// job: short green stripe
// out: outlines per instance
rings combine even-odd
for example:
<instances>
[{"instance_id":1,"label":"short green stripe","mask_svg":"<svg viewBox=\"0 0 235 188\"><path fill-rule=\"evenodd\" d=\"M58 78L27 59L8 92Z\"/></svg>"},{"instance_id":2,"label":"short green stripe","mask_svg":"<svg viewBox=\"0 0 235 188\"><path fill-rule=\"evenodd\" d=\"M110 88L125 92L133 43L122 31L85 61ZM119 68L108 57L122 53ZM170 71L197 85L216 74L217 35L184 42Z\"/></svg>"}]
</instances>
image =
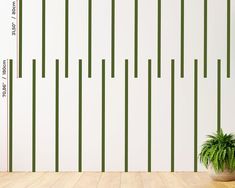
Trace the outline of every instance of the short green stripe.
<instances>
[{"instance_id":1,"label":"short green stripe","mask_svg":"<svg viewBox=\"0 0 235 188\"><path fill-rule=\"evenodd\" d=\"M22 78L22 35L23 19L23 0L19 0L19 78Z\"/></svg>"},{"instance_id":2,"label":"short green stripe","mask_svg":"<svg viewBox=\"0 0 235 188\"><path fill-rule=\"evenodd\" d=\"M194 172L197 172L197 165L198 165L197 161L198 157L197 159L198 152L197 149L198 145L197 144L198 140L197 142L198 134L198 61L196 58L194 61Z\"/></svg>"},{"instance_id":3,"label":"short green stripe","mask_svg":"<svg viewBox=\"0 0 235 188\"><path fill-rule=\"evenodd\" d=\"M88 0L88 77L91 78L92 74L92 0Z\"/></svg>"},{"instance_id":4,"label":"short green stripe","mask_svg":"<svg viewBox=\"0 0 235 188\"><path fill-rule=\"evenodd\" d=\"M230 18L231 14L231 0L227 0L227 77L230 78L230 57L231 59L230 54L230 30L231 30L230 26L231 22L230 24L231 20Z\"/></svg>"},{"instance_id":5,"label":"short green stripe","mask_svg":"<svg viewBox=\"0 0 235 188\"><path fill-rule=\"evenodd\" d=\"M105 172L105 61L103 58L102 63L102 157L101 155L102 159L102 172Z\"/></svg>"},{"instance_id":6,"label":"short green stripe","mask_svg":"<svg viewBox=\"0 0 235 188\"><path fill-rule=\"evenodd\" d=\"M13 157L13 61L11 58L9 61L9 172L12 172L13 170L12 155Z\"/></svg>"},{"instance_id":7,"label":"short green stripe","mask_svg":"<svg viewBox=\"0 0 235 188\"><path fill-rule=\"evenodd\" d=\"M111 21L112 19L111 30L111 63L112 61L111 68L111 77L114 78L115 74L115 0L112 0L112 16Z\"/></svg>"},{"instance_id":8,"label":"short green stripe","mask_svg":"<svg viewBox=\"0 0 235 188\"><path fill-rule=\"evenodd\" d=\"M208 4L207 0L204 0L204 76L206 79L207 75L207 4Z\"/></svg>"},{"instance_id":9,"label":"short green stripe","mask_svg":"<svg viewBox=\"0 0 235 188\"><path fill-rule=\"evenodd\" d=\"M65 0L65 77L68 78L69 66L69 56L68 58L69 54L69 0Z\"/></svg>"},{"instance_id":10,"label":"short green stripe","mask_svg":"<svg viewBox=\"0 0 235 188\"><path fill-rule=\"evenodd\" d=\"M175 61L173 58L171 61L171 172L174 172L174 111L175 101L174 97L175 83L174 79L175 75Z\"/></svg>"},{"instance_id":11,"label":"short green stripe","mask_svg":"<svg viewBox=\"0 0 235 188\"><path fill-rule=\"evenodd\" d=\"M45 24L46 25L45 21L46 23L46 4L45 0L42 0L42 77L45 78L45 26L46 28Z\"/></svg>"},{"instance_id":12,"label":"short green stripe","mask_svg":"<svg viewBox=\"0 0 235 188\"><path fill-rule=\"evenodd\" d=\"M181 78L185 77L184 76L184 0L181 0Z\"/></svg>"},{"instance_id":13,"label":"short green stripe","mask_svg":"<svg viewBox=\"0 0 235 188\"><path fill-rule=\"evenodd\" d=\"M128 74L129 70L128 65L128 61L126 58L125 63L125 172L128 172Z\"/></svg>"},{"instance_id":14,"label":"short green stripe","mask_svg":"<svg viewBox=\"0 0 235 188\"><path fill-rule=\"evenodd\" d=\"M217 75L217 130L220 131L221 127L221 61L219 58L217 61L217 72L218 70Z\"/></svg>"},{"instance_id":15,"label":"short green stripe","mask_svg":"<svg viewBox=\"0 0 235 188\"><path fill-rule=\"evenodd\" d=\"M59 61L57 58L56 63L56 98L55 105L56 103L55 110L55 171L58 172L59 170Z\"/></svg>"},{"instance_id":16,"label":"short green stripe","mask_svg":"<svg viewBox=\"0 0 235 188\"><path fill-rule=\"evenodd\" d=\"M157 69L158 73L158 78L162 77L161 76L161 0L158 0L158 71Z\"/></svg>"},{"instance_id":17,"label":"short green stripe","mask_svg":"<svg viewBox=\"0 0 235 188\"><path fill-rule=\"evenodd\" d=\"M35 59L33 60L32 73L33 73L32 78L32 171L35 172L36 170L36 61Z\"/></svg>"},{"instance_id":18,"label":"short green stripe","mask_svg":"<svg viewBox=\"0 0 235 188\"><path fill-rule=\"evenodd\" d=\"M138 76L138 0L135 0L135 3L134 7L135 5L134 16L134 77L137 78Z\"/></svg>"},{"instance_id":19,"label":"short green stripe","mask_svg":"<svg viewBox=\"0 0 235 188\"><path fill-rule=\"evenodd\" d=\"M79 63L79 144L78 142L79 146L79 163L78 161L79 167L79 172L83 171L82 170L82 61L80 58Z\"/></svg>"},{"instance_id":20,"label":"short green stripe","mask_svg":"<svg viewBox=\"0 0 235 188\"><path fill-rule=\"evenodd\" d=\"M148 63L148 172L151 172L151 96L152 98L151 93L152 92L151 85L151 72L152 74L151 67L151 61L149 58Z\"/></svg>"}]
</instances>

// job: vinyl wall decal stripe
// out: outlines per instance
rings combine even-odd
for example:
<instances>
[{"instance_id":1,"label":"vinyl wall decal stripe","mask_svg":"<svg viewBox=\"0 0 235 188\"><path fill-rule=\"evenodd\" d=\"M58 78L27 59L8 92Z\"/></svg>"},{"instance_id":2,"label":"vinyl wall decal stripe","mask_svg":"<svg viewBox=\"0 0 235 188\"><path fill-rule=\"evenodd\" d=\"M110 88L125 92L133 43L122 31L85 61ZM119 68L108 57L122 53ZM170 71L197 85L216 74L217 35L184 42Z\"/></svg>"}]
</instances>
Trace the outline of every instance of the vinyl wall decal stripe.
<instances>
[{"instance_id":1,"label":"vinyl wall decal stripe","mask_svg":"<svg viewBox=\"0 0 235 188\"><path fill-rule=\"evenodd\" d=\"M138 76L138 0L135 0L134 9L135 7L134 14L134 77L137 78Z\"/></svg>"},{"instance_id":2,"label":"vinyl wall decal stripe","mask_svg":"<svg viewBox=\"0 0 235 188\"><path fill-rule=\"evenodd\" d=\"M217 130L219 131L221 128L221 61L219 58L217 61Z\"/></svg>"},{"instance_id":3,"label":"vinyl wall decal stripe","mask_svg":"<svg viewBox=\"0 0 235 188\"><path fill-rule=\"evenodd\" d=\"M55 92L56 95L55 100L55 171L58 172L59 170L59 61L57 58L56 63L56 70L55 85L56 83Z\"/></svg>"},{"instance_id":4,"label":"vinyl wall decal stripe","mask_svg":"<svg viewBox=\"0 0 235 188\"><path fill-rule=\"evenodd\" d=\"M36 170L36 60L34 59L32 63L32 171L35 172Z\"/></svg>"},{"instance_id":5,"label":"vinyl wall decal stripe","mask_svg":"<svg viewBox=\"0 0 235 188\"><path fill-rule=\"evenodd\" d=\"M198 61L196 58L194 61L194 172L197 172L198 162L198 153L197 149L198 145Z\"/></svg>"},{"instance_id":6,"label":"vinyl wall decal stripe","mask_svg":"<svg viewBox=\"0 0 235 188\"><path fill-rule=\"evenodd\" d=\"M101 139L102 144L101 148L102 150L101 154L102 154L101 158L102 158L101 164L102 170L101 168L102 172L105 172L105 61L103 58L102 63L102 114L101 118L102 128L102 141Z\"/></svg>"},{"instance_id":7,"label":"vinyl wall decal stripe","mask_svg":"<svg viewBox=\"0 0 235 188\"><path fill-rule=\"evenodd\" d=\"M82 173L82 61L80 58L79 63L79 134L78 132L79 136L79 140L78 143L79 149L78 147L79 153L78 152L79 159L78 164L79 164L78 168L80 173L81 171Z\"/></svg>"},{"instance_id":8,"label":"vinyl wall decal stripe","mask_svg":"<svg viewBox=\"0 0 235 188\"><path fill-rule=\"evenodd\" d=\"M230 28L231 21L230 16L231 18L231 0L227 0L227 77L230 78L230 61L231 57L230 56L230 48L231 46L230 42L230 38L231 26Z\"/></svg>"},{"instance_id":9,"label":"vinyl wall decal stripe","mask_svg":"<svg viewBox=\"0 0 235 188\"><path fill-rule=\"evenodd\" d=\"M152 63L150 59L148 61L148 172L151 172L151 121L152 109L151 105L152 101L152 87L151 89L152 82L151 77L152 77L151 73L152 75L151 65L152 67L151 63Z\"/></svg>"},{"instance_id":10,"label":"vinyl wall decal stripe","mask_svg":"<svg viewBox=\"0 0 235 188\"><path fill-rule=\"evenodd\" d=\"M88 0L88 77L91 78L92 74L92 0Z\"/></svg>"},{"instance_id":11,"label":"vinyl wall decal stripe","mask_svg":"<svg viewBox=\"0 0 235 188\"><path fill-rule=\"evenodd\" d=\"M174 98L175 92L175 77L174 79L175 75L175 61L173 58L171 61L171 172L174 172L174 127L175 129L174 124L174 120L175 114L174 110L175 106L175 96Z\"/></svg>"},{"instance_id":12,"label":"vinyl wall decal stripe","mask_svg":"<svg viewBox=\"0 0 235 188\"><path fill-rule=\"evenodd\" d=\"M45 61L46 51L45 43L46 37L45 31L46 29L46 0L42 0L42 77L45 78L45 68L46 70L45 66L46 62L45 64L46 59Z\"/></svg>"},{"instance_id":13,"label":"vinyl wall decal stripe","mask_svg":"<svg viewBox=\"0 0 235 188\"><path fill-rule=\"evenodd\" d=\"M157 44L158 54L158 66L157 64L158 68L157 71L158 75L157 75L159 79L161 76L161 0L158 0L158 35L157 39L158 37L157 41L158 40Z\"/></svg>"},{"instance_id":14,"label":"vinyl wall decal stripe","mask_svg":"<svg viewBox=\"0 0 235 188\"><path fill-rule=\"evenodd\" d=\"M181 47L181 51L180 54L181 52L180 58L181 56L181 70L180 74L182 79L184 76L184 0L181 0L181 45L180 43Z\"/></svg>"},{"instance_id":15,"label":"vinyl wall decal stripe","mask_svg":"<svg viewBox=\"0 0 235 188\"><path fill-rule=\"evenodd\" d=\"M128 110L129 104L128 99L129 91L128 86L129 88L128 74L129 70L128 61L126 58L125 63L125 153L124 151L125 155L125 172L128 172L128 114L129 108Z\"/></svg>"},{"instance_id":16,"label":"vinyl wall decal stripe","mask_svg":"<svg viewBox=\"0 0 235 188\"><path fill-rule=\"evenodd\" d=\"M204 0L204 78L207 78L207 10L208 0Z\"/></svg>"},{"instance_id":17,"label":"vinyl wall decal stripe","mask_svg":"<svg viewBox=\"0 0 235 188\"><path fill-rule=\"evenodd\" d=\"M12 172L13 170L13 160L12 162L13 156L13 61L11 58L9 61L9 172Z\"/></svg>"},{"instance_id":18,"label":"vinyl wall decal stripe","mask_svg":"<svg viewBox=\"0 0 235 188\"><path fill-rule=\"evenodd\" d=\"M65 77L68 78L69 66L69 0L65 0Z\"/></svg>"},{"instance_id":19,"label":"vinyl wall decal stripe","mask_svg":"<svg viewBox=\"0 0 235 188\"><path fill-rule=\"evenodd\" d=\"M115 0L112 0L112 8L111 6L112 11L111 16L112 14L111 19L111 23L112 21L111 26L111 77L114 78L115 74Z\"/></svg>"},{"instance_id":20,"label":"vinyl wall decal stripe","mask_svg":"<svg viewBox=\"0 0 235 188\"><path fill-rule=\"evenodd\" d=\"M23 15L22 17L23 13L23 0L19 0L19 68L18 72L19 70L18 74L21 79L22 75L22 34L23 28L22 30L23 24Z\"/></svg>"}]
</instances>

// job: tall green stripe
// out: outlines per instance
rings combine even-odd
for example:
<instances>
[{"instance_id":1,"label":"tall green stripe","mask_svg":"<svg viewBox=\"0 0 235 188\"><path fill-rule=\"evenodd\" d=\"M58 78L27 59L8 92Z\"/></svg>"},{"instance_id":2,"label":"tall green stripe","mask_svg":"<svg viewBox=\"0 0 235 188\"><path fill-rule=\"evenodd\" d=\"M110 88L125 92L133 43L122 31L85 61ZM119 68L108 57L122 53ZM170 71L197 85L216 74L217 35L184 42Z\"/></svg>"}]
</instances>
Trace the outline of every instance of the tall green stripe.
<instances>
[{"instance_id":1,"label":"tall green stripe","mask_svg":"<svg viewBox=\"0 0 235 188\"><path fill-rule=\"evenodd\" d=\"M88 77L91 78L92 74L92 0L89 0L88 3Z\"/></svg>"},{"instance_id":2,"label":"tall green stripe","mask_svg":"<svg viewBox=\"0 0 235 188\"><path fill-rule=\"evenodd\" d=\"M207 75L207 4L208 4L207 0L204 0L204 76L206 79Z\"/></svg>"},{"instance_id":3,"label":"tall green stripe","mask_svg":"<svg viewBox=\"0 0 235 188\"><path fill-rule=\"evenodd\" d=\"M134 77L136 77L137 79L138 75L138 0L135 0L135 4L134 19Z\"/></svg>"},{"instance_id":4,"label":"tall green stripe","mask_svg":"<svg viewBox=\"0 0 235 188\"><path fill-rule=\"evenodd\" d=\"M79 167L79 172L83 171L82 170L82 61L80 58L79 63L79 144L78 142L79 146L79 163L78 161Z\"/></svg>"},{"instance_id":5,"label":"tall green stripe","mask_svg":"<svg viewBox=\"0 0 235 188\"><path fill-rule=\"evenodd\" d=\"M56 92L55 105L56 103L55 108L55 171L58 172L59 170L59 61L57 58L56 63Z\"/></svg>"},{"instance_id":6,"label":"tall green stripe","mask_svg":"<svg viewBox=\"0 0 235 188\"><path fill-rule=\"evenodd\" d=\"M217 130L219 131L221 127L221 61L219 58L217 61Z\"/></svg>"},{"instance_id":7,"label":"tall green stripe","mask_svg":"<svg viewBox=\"0 0 235 188\"><path fill-rule=\"evenodd\" d=\"M111 34L112 32L111 37L111 62L112 60L111 69L111 77L114 77L115 75L115 0L112 0L112 16L111 21L112 19L111 30Z\"/></svg>"},{"instance_id":8,"label":"tall green stripe","mask_svg":"<svg viewBox=\"0 0 235 188\"><path fill-rule=\"evenodd\" d=\"M197 142L198 132L198 61L196 58L194 61L194 172L197 172L197 158L198 160L197 153L198 153L197 148L198 145L197 144L198 140Z\"/></svg>"},{"instance_id":9,"label":"tall green stripe","mask_svg":"<svg viewBox=\"0 0 235 188\"><path fill-rule=\"evenodd\" d=\"M68 78L69 66L69 56L68 58L69 54L69 0L65 0L65 77Z\"/></svg>"},{"instance_id":10,"label":"tall green stripe","mask_svg":"<svg viewBox=\"0 0 235 188\"><path fill-rule=\"evenodd\" d=\"M126 58L125 63L125 172L128 172L128 74L129 70L128 65L128 61Z\"/></svg>"},{"instance_id":11,"label":"tall green stripe","mask_svg":"<svg viewBox=\"0 0 235 188\"><path fill-rule=\"evenodd\" d=\"M23 9L23 0L19 0L19 77L22 78L22 35L23 19L23 11L22 13Z\"/></svg>"},{"instance_id":12,"label":"tall green stripe","mask_svg":"<svg viewBox=\"0 0 235 188\"><path fill-rule=\"evenodd\" d=\"M45 21L46 23L46 4L45 0L42 0L42 77L45 78L45 26L46 28L45 24L46 25Z\"/></svg>"},{"instance_id":13,"label":"tall green stripe","mask_svg":"<svg viewBox=\"0 0 235 188\"><path fill-rule=\"evenodd\" d=\"M35 59L33 60L32 73L33 73L32 76L32 171L35 172L36 170L36 61Z\"/></svg>"},{"instance_id":14,"label":"tall green stripe","mask_svg":"<svg viewBox=\"0 0 235 188\"><path fill-rule=\"evenodd\" d=\"M181 0L181 78L185 77L184 76L184 0Z\"/></svg>"},{"instance_id":15,"label":"tall green stripe","mask_svg":"<svg viewBox=\"0 0 235 188\"><path fill-rule=\"evenodd\" d=\"M148 172L151 172L151 91L152 93L151 84L151 72L152 74L151 67L151 61L149 58L148 63Z\"/></svg>"},{"instance_id":16,"label":"tall green stripe","mask_svg":"<svg viewBox=\"0 0 235 188\"><path fill-rule=\"evenodd\" d=\"M158 0L158 71L157 69L158 73L158 78L162 77L161 76L161 0Z\"/></svg>"},{"instance_id":17,"label":"tall green stripe","mask_svg":"<svg viewBox=\"0 0 235 188\"><path fill-rule=\"evenodd\" d=\"M12 158L13 154L13 61L11 58L9 61L9 172L12 172L13 170Z\"/></svg>"},{"instance_id":18,"label":"tall green stripe","mask_svg":"<svg viewBox=\"0 0 235 188\"><path fill-rule=\"evenodd\" d=\"M175 61L173 58L171 61L171 172L174 172L174 111L175 101L174 96L175 90L174 92L175 88L175 83L174 79L175 75Z\"/></svg>"},{"instance_id":19,"label":"tall green stripe","mask_svg":"<svg viewBox=\"0 0 235 188\"><path fill-rule=\"evenodd\" d=\"M231 19L230 21L231 11L231 0L227 0L227 77L230 78L230 25Z\"/></svg>"},{"instance_id":20,"label":"tall green stripe","mask_svg":"<svg viewBox=\"0 0 235 188\"><path fill-rule=\"evenodd\" d=\"M101 155L102 159L102 172L106 171L105 170L105 61L103 58L102 63L102 157Z\"/></svg>"}]
</instances>

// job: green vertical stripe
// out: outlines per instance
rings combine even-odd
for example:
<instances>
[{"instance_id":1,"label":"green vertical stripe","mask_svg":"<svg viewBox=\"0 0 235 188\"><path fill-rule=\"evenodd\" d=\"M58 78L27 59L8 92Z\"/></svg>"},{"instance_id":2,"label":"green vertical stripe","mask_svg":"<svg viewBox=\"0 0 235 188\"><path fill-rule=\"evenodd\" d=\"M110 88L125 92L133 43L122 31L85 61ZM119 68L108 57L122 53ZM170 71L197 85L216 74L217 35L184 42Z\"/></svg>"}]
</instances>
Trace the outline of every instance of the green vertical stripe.
<instances>
[{"instance_id":1,"label":"green vertical stripe","mask_svg":"<svg viewBox=\"0 0 235 188\"><path fill-rule=\"evenodd\" d=\"M138 75L138 0L135 0L135 4L134 7L135 5L134 16L134 77L136 77L137 79Z\"/></svg>"},{"instance_id":2,"label":"green vertical stripe","mask_svg":"<svg viewBox=\"0 0 235 188\"><path fill-rule=\"evenodd\" d=\"M103 58L102 63L102 157L101 155L102 159L102 172L106 171L105 170L105 61Z\"/></svg>"},{"instance_id":3,"label":"green vertical stripe","mask_svg":"<svg viewBox=\"0 0 235 188\"><path fill-rule=\"evenodd\" d=\"M219 58L217 61L217 130L220 131L221 125L221 61Z\"/></svg>"},{"instance_id":4,"label":"green vertical stripe","mask_svg":"<svg viewBox=\"0 0 235 188\"><path fill-rule=\"evenodd\" d=\"M129 72L128 67L128 61L126 58L125 63L125 172L128 172L128 70Z\"/></svg>"},{"instance_id":5,"label":"green vertical stripe","mask_svg":"<svg viewBox=\"0 0 235 188\"><path fill-rule=\"evenodd\" d=\"M56 96L55 105L56 103L55 108L55 171L58 172L59 170L59 61L57 58L56 63Z\"/></svg>"},{"instance_id":6,"label":"green vertical stripe","mask_svg":"<svg viewBox=\"0 0 235 188\"><path fill-rule=\"evenodd\" d=\"M198 127L197 129L198 125L198 61L196 58L194 61L194 172L197 172L197 143L198 131Z\"/></svg>"},{"instance_id":7,"label":"green vertical stripe","mask_svg":"<svg viewBox=\"0 0 235 188\"><path fill-rule=\"evenodd\" d=\"M227 77L230 78L230 25L231 19L230 21L231 10L231 6L230 8L231 4L231 0L227 0Z\"/></svg>"},{"instance_id":8,"label":"green vertical stripe","mask_svg":"<svg viewBox=\"0 0 235 188\"><path fill-rule=\"evenodd\" d=\"M174 111L175 101L174 97L175 83L174 79L175 75L175 61L173 58L171 61L171 172L174 172Z\"/></svg>"},{"instance_id":9,"label":"green vertical stripe","mask_svg":"<svg viewBox=\"0 0 235 188\"><path fill-rule=\"evenodd\" d=\"M184 0L181 0L181 78L185 77L184 76Z\"/></svg>"},{"instance_id":10,"label":"green vertical stripe","mask_svg":"<svg viewBox=\"0 0 235 188\"><path fill-rule=\"evenodd\" d=\"M79 172L83 171L82 170L82 61L80 58L79 63L79 144L78 142L79 146Z\"/></svg>"},{"instance_id":11,"label":"green vertical stripe","mask_svg":"<svg viewBox=\"0 0 235 188\"><path fill-rule=\"evenodd\" d=\"M158 71L157 69L158 73L158 78L162 77L161 76L161 0L158 0Z\"/></svg>"},{"instance_id":12,"label":"green vertical stripe","mask_svg":"<svg viewBox=\"0 0 235 188\"><path fill-rule=\"evenodd\" d=\"M149 58L148 63L148 172L151 172L151 91L152 93L151 84L151 72L152 74L151 67L151 61Z\"/></svg>"},{"instance_id":13,"label":"green vertical stripe","mask_svg":"<svg viewBox=\"0 0 235 188\"><path fill-rule=\"evenodd\" d=\"M22 32L23 22L23 18L22 14L23 16L22 10L23 12L23 3L22 1L24 0L19 0L19 77L22 78Z\"/></svg>"},{"instance_id":14,"label":"green vertical stripe","mask_svg":"<svg viewBox=\"0 0 235 188\"><path fill-rule=\"evenodd\" d=\"M13 170L12 155L13 157L13 61L11 58L9 61L9 69L10 67L9 74L9 172L12 172Z\"/></svg>"},{"instance_id":15,"label":"green vertical stripe","mask_svg":"<svg viewBox=\"0 0 235 188\"><path fill-rule=\"evenodd\" d=\"M112 0L112 16L111 21L112 19L111 30L112 35L111 38L111 62L112 60L111 69L111 76L114 77L115 75L115 0Z\"/></svg>"},{"instance_id":16,"label":"green vertical stripe","mask_svg":"<svg viewBox=\"0 0 235 188\"><path fill-rule=\"evenodd\" d=\"M88 3L88 77L91 78L92 74L92 0L89 0Z\"/></svg>"},{"instance_id":17,"label":"green vertical stripe","mask_svg":"<svg viewBox=\"0 0 235 188\"><path fill-rule=\"evenodd\" d=\"M35 172L36 170L36 61L35 59L33 60L32 73L33 73L32 76L32 171Z\"/></svg>"},{"instance_id":18,"label":"green vertical stripe","mask_svg":"<svg viewBox=\"0 0 235 188\"><path fill-rule=\"evenodd\" d=\"M68 60L69 62L68 58L69 59L68 55L69 57L69 35L68 37L69 33L69 0L65 0L65 77L68 78L69 67L69 63Z\"/></svg>"},{"instance_id":19,"label":"green vertical stripe","mask_svg":"<svg viewBox=\"0 0 235 188\"><path fill-rule=\"evenodd\" d=\"M204 0L204 76L206 79L207 75L207 4L208 4L207 0Z\"/></svg>"},{"instance_id":20,"label":"green vertical stripe","mask_svg":"<svg viewBox=\"0 0 235 188\"><path fill-rule=\"evenodd\" d=\"M46 18L45 20L46 14L46 4L45 0L42 0L42 77L45 78L45 23L46 21L45 22Z\"/></svg>"}]
</instances>

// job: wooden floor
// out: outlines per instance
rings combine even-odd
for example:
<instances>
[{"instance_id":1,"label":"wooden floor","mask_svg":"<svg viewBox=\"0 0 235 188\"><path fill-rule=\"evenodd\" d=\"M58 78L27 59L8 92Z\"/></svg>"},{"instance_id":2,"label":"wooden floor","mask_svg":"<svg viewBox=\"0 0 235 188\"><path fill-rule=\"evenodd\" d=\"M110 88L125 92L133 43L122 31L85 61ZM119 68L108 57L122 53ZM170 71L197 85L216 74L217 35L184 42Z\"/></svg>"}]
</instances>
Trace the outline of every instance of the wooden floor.
<instances>
[{"instance_id":1,"label":"wooden floor","mask_svg":"<svg viewBox=\"0 0 235 188\"><path fill-rule=\"evenodd\" d=\"M45 188L49 187L56 188L97 188L95 187L102 188L143 188L141 187L148 188L235 188L235 182L215 182L211 180L207 173L198 172L198 173L135 173L130 172L130 173L92 173L88 172L80 173L69 172L59 173L46 173L0 173L0 187L15 188Z\"/></svg>"}]
</instances>

